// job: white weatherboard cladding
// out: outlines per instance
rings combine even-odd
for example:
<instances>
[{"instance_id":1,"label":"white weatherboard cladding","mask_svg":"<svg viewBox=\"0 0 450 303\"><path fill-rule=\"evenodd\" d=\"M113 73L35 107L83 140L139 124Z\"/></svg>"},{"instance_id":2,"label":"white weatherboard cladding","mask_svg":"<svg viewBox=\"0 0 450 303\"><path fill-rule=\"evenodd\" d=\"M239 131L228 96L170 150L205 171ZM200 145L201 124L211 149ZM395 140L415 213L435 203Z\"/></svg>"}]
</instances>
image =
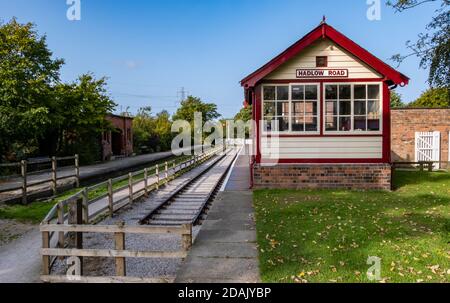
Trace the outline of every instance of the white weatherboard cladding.
<instances>
[{"instance_id":1,"label":"white weatherboard cladding","mask_svg":"<svg viewBox=\"0 0 450 303\"><path fill-rule=\"evenodd\" d=\"M297 79L297 69L316 69L316 56L328 56L328 67L323 69L348 69L349 73L349 79L355 79L359 78L370 79L378 79L383 77L358 59L338 46L328 38L324 40L321 40L308 47L288 61L280 66L279 68L264 78L266 80L286 80Z\"/></svg>"},{"instance_id":2,"label":"white weatherboard cladding","mask_svg":"<svg viewBox=\"0 0 450 303\"><path fill-rule=\"evenodd\" d=\"M303 137L261 138L261 151L263 159L356 159L382 159L383 153L383 137L374 136L372 137L320 137L316 138L310 137Z\"/></svg>"}]
</instances>

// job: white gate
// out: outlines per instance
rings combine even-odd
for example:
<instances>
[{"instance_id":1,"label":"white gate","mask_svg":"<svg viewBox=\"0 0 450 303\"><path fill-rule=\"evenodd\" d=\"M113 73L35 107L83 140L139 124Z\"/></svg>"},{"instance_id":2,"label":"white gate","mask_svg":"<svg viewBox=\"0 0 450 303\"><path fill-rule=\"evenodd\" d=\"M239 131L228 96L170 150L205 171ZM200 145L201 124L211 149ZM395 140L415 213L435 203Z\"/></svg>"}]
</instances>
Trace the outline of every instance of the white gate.
<instances>
[{"instance_id":1,"label":"white gate","mask_svg":"<svg viewBox=\"0 0 450 303\"><path fill-rule=\"evenodd\" d=\"M440 162L440 132L416 132L415 146L416 162L427 161L433 161ZM440 170L440 163L436 163L434 167Z\"/></svg>"}]
</instances>

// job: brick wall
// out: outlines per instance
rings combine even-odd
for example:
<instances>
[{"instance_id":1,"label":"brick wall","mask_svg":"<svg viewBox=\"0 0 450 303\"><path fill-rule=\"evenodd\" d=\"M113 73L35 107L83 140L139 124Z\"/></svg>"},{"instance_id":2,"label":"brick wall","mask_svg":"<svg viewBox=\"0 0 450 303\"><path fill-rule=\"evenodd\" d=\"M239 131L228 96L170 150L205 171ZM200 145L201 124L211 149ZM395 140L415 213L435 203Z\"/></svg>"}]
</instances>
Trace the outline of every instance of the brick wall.
<instances>
[{"instance_id":1,"label":"brick wall","mask_svg":"<svg viewBox=\"0 0 450 303\"><path fill-rule=\"evenodd\" d=\"M280 165L274 166L266 166L256 165L254 168L254 187L257 189L336 189L377 190L391 190L391 168L389 164L309 164L305 165L301 164L284 165Z\"/></svg>"},{"instance_id":2,"label":"brick wall","mask_svg":"<svg viewBox=\"0 0 450 303\"><path fill-rule=\"evenodd\" d=\"M450 108L448 109L398 109L392 110L391 121L392 119L392 161L403 161L410 162L415 161L415 132L426 132L439 131L441 134L441 161L448 161L450 122Z\"/></svg>"}]
</instances>

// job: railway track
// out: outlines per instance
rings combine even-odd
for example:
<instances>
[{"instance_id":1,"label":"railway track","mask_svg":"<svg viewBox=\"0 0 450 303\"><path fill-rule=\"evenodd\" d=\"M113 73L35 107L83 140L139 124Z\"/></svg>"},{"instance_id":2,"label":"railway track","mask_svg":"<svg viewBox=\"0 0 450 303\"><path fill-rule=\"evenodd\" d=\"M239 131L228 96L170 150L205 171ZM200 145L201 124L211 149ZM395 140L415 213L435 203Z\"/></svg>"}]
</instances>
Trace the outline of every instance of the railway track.
<instances>
[{"instance_id":1,"label":"railway track","mask_svg":"<svg viewBox=\"0 0 450 303\"><path fill-rule=\"evenodd\" d=\"M217 157L214 162L210 164L208 168L181 187L175 191L156 208L139 221L143 225L166 226L173 226L191 223L195 225L201 224L205 212L209 209L209 205L215 197L232 165L238 154L235 149L230 149L223 155Z\"/></svg>"}]
</instances>

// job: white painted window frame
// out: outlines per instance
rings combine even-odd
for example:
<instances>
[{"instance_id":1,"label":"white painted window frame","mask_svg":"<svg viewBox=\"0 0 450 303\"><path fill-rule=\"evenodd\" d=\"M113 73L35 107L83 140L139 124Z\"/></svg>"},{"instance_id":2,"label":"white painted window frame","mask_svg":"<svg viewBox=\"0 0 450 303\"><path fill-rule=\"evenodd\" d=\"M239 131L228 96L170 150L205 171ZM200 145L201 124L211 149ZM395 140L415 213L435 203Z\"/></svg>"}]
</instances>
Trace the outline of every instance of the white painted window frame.
<instances>
[{"instance_id":1,"label":"white painted window frame","mask_svg":"<svg viewBox=\"0 0 450 303\"><path fill-rule=\"evenodd\" d=\"M383 84L380 82L327 82L323 84L323 89L322 93L323 97L323 104L321 105L324 109L323 114L323 125L324 135L381 135L383 134L383 121L384 103ZM380 107L379 111L380 119L380 131L354 131L354 104L355 100L354 95L354 85L379 85L380 89ZM328 85L351 85L351 131L326 131L326 124L326 87ZM338 116L339 118L339 101L337 101L337 106ZM366 110L368 110L368 107L366 103ZM366 97L366 102L370 99L367 99ZM339 120L338 123L339 126Z\"/></svg>"},{"instance_id":2,"label":"white painted window frame","mask_svg":"<svg viewBox=\"0 0 450 303\"><path fill-rule=\"evenodd\" d=\"M262 135L295 135L302 136L315 135L320 136L321 106L321 91L319 82L309 82L307 83L295 83L279 84L281 83L273 84L265 84L261 86L261 121L264 121L265 118L264 113L264 104L266 101L264 98L264 87L270 87L289 86L289 100L285 101L271 100L267 100L269 102L289 102L289 116L288 114L289 122L289 131L282 131L284 132L276 131L272 131L268 132L262 126ZM293 116L292 111L292 103L299 100L292 100L292 86L316 86L317 88L317 123L317 131L292 131L292 120ZM264 124L261 125L264 126Z\"/></svg>"}]
</instances>

